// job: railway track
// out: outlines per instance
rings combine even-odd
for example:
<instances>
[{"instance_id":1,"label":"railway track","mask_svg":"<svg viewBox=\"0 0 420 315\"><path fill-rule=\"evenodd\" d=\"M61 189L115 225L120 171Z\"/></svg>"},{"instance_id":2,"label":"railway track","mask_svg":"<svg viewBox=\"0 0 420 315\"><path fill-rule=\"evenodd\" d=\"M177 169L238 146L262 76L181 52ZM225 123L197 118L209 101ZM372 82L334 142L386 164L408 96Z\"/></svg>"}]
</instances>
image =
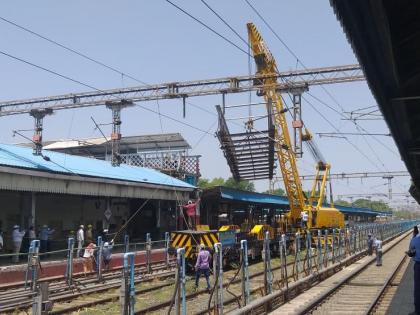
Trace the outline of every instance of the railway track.
<instances>
[{"instance_id":1,"label":"railway track","mask_svg":"<svg viewBox=\"0 0 420 315\"><path fill-rule=\"evenodd\" d=\"M96 274L92 274L87 277L83 277L79 275L73 279L74 285L69 286L64 279L56 280L52 281L49 286L50 300L54 302L61 302L68 301L81 296L95 293L99 293L118 288L121 286L121 268L109 272L105 272L101 281L98 281ZM33 292L28 289L26 291L23 287L17 288L13 284L11 290L4 286L0 292L0 312L12 312L16 310L29 308L32 304ZM151 273L147 273L147 268L143 264L136 267L135 274L137 282L149 282L159 278L166 278L174 276L174 271L175 263L171 261L168 269L165 263L160 262L152 264Z\"/></svg>"},{"instance_id":2,"label":"railway track","mask_svg":"<svg viewBox=\"0 0 420 315\"><path fill-rule=\"evenodd\" d=\"M408 261L404 253L408 246L411 233L407 233L397 241L390 245L384 253L382 266L376 266L375 257L366 256L362 261L345 270L343 274L338 273L332 277L325 280L319 283L314 287L276 310L271 314L307 314L322 315L326 314L353 315L361 314L365 315L370 314L380 314L386 308L389 303L394 291L393 287L404 274Z\"/></svg>"}]
</instances>

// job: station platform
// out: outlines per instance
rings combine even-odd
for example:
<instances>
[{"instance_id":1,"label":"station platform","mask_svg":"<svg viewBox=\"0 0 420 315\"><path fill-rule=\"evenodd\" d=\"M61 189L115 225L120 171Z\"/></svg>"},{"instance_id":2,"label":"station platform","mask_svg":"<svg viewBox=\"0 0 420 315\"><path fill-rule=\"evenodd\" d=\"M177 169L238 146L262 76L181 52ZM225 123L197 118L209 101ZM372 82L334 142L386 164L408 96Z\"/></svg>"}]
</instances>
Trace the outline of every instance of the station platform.
<instances>
[{"instance_id":1,"label":"station platform","mask_svg":"<svg viewBox=\"0 0 420 315\"><path fill-rule=\"evenodd\" d=\"M0 266L0 287L7 285L24 283L27 264L22 264L18 265ZM65 274L66 266L66 260L57 260L53 261L41 262L41 267L39 271L39 280L50 278L52 280L56 277L61 277ZM123 265L123 253L116 253L112 255L112 259L110 265L110 269L118 268ZM157 249L152 251L151 262L157 262L165 260L165 249ZM75 275L83 273L82 258L74 258L73 263L73 274ZM146 264L146 251L137 251L135 257L135 264Z\"/></svg>"},{"instance_id":2,"label":"station platform","mask_svg":"<svg viewBox=\"0 0 420 315\"><path fill-rule=\"evenodd\" d=\"M414 269L414 263L415 262L411 261L406 270L403 276L395 294L387 311L385 315L410 314L414 314L415 309L414 308Z\"/></svg>"}]
</instances>

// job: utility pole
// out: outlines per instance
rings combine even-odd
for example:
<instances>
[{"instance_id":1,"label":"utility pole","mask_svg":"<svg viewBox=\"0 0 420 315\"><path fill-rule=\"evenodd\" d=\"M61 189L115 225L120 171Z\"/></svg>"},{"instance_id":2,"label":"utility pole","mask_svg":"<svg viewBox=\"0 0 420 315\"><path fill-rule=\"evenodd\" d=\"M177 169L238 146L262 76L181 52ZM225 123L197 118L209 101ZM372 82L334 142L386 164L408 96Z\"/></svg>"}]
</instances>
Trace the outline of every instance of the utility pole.
<instances>
[{"instance_id":1,"label":"utility pole","mask_svg":"<svg viewBox=\"0 0 420 315\"><path fill-rule=\"evenodd\" d=\"M111 151L112 149L111 162L112 166L119 166L121 163L120 151L121 131L121 110L126 107L132 106L134 105L132 101L122 99L118 101L106 101L106 107L112 110L112 122L111 145Z\"/></svg>"},{"instance_id":2,"label":"utility pole","mask_svg":"<svg viewBox=\"0 0 420 315\"><path fill-rule=\"evenodd\" d=\"M33 147L33 154L36 155L41 155L42 149L42 140L43 122L43 118L47 115L51 115L53 111L50 107L45 109L32 109L30 112L30 116L34 117L34 132L32 140L34 146Z\"/></svg>"},{"instance_id":3,"label":"utility pole","mask_svg":"<svg viewBox=\"0 0 420 315\"><path fill-rule=\"evenodd\" d=\"M392 198L392 182L393 176L389 175L385 176L383 176L383 179L385 179L389 182L387 183L388 185L388 197L390 201Z\"/></svg>"}]
</instances>

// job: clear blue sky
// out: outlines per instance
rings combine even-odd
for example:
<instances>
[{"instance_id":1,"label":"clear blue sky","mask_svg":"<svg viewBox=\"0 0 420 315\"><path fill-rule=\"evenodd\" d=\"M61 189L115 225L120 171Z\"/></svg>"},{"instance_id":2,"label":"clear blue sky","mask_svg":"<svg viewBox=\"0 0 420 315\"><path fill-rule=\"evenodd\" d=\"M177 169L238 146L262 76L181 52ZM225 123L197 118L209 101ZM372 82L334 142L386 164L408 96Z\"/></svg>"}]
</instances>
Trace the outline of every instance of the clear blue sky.
<instances>
[{"instance_id":1,"label":"clear blue sky","mask_svg":"<svg viewBox=\"0 0 420 315\"><path fill-rule=\"evenodd\" d=\"M154 83L212 78L248 74L248 57L178 11L164 0L146 1L42 1L0 1L1 16L58 41L148 83ZM357 61L327 0L321 1L296 1L252 0L254 5L308 68L357 63ZM138 85L138 83L119 75L0 21L1 41L0 50L51 69L101 89ZM162 118L162 129L158 116L138 108L123 110L123 135L150 134L164 132L181 132L193 147L192 153L202 155L202 173L204 177L230 177L229 171L216 139L180 124ZM370 162L342 139L316 138L317 142L327 160L331 162L333 172L405 170L392 139L383 137L378 138L389 148L383 146L370 137L350 137L351 141L369 156ZM0 99L7 100L85 91L89 89L0 55ZM296 61L243 0L222 1L208 0L209 4L227 20L246 39L246 23L251 21L256 24L276 59L280 70L296 69ZM93 127L90 116L101 122L110 122L110 111L99 108L60 111L45 119L45 140L99 136ZM341 112L339 105L348 111L376 104L365 82L327 86L328 91L338 100L339 106L320 87L310 88L313 94ZM245 45L199 1L173 1L245 49ZM382 179L366 181L334 182L334 194L387 191ZM19 142L23 139L12 138L12 129L31 129L34 121L27 115L1 118L0 142ZM216 126L216 116L188 106L186 122L214 133ZM304 100L303 105L303 119L313 133L334 131ZM339 115L310 97L305 97L342 132L358 132L352 124L341 120ZM182 103L178 101L160 101L161 112L182 120ZM220 96L193 98L189 101L215 113L214 105L221 103ZM299 164L301 174L313 173L314 163L308 152ZM359 122L371 132L389 132L384 122ZM395 192L405 192L409 184L408 178L401 178L392 185ZM230 105L248 101L248 94L227 97ZM267 181L256 182L259 191L267 190ZM228 114L235 117L248 115L248 109ZM243 121L237 121L237 125L232 126L232 130L242 130ZM149 102L144 105L156 110L157 102ZM252 114L256 115L260 112L254 109ZM252 94L253 101L259 99Z\"/></svg>"}]
</instances>

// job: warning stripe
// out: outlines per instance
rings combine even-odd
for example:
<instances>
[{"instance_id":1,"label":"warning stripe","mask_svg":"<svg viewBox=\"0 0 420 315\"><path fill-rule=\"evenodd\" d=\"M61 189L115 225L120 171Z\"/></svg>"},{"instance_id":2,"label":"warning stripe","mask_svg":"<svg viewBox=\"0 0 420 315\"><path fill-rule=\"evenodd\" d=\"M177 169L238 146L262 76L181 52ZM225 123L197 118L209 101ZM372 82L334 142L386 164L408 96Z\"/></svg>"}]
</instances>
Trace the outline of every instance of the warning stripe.
<instances>
[{"instance_id":1,"label":"warning stripe","mask_svg":"<svg viewBox=\"0 0 420 315\"><path fill-rule=\"evenodd\" d=\"M185 249L185 257L187 258L191 258L190 255L192 251L192 247L191 246L187 246Z\"/></svg>"},{"instance_id":2,"label":"warning stripe","mask_svg":"<svg viewBox=\"0 0 420 315\"><path fill-rule=\"evenodd\" d=\"M176 246L177 243L178 245L179 240L182 235L180 234L174 234L172 240L172 245L175 246Z\"/></svg>"},{"instance_id":3,"label":"warning stripe","mask_svg":"<svg viewBox=\"0 0 420 315\"><path fill-rule=\"evenodd\" d=\"M216 234L215 233L211 233L210 236L213 242L213 244L218 242L218 238Z\"/></svg>"},{"instance_id":4,"label":"warning stripe","mask_svg":"<svg viewBox=\"0 0 420 315\"><path fill-rule=\"evenodd\" d=\"M212 243L209 237L209 235L203 235L204 242L203 243L208 247L212 247L213 244Z\"/></svg>"},{"instance_id":5,"label":"warning stripe","mask_svg":"<svg viewBox=\"0 0 420 315\"><path fill-rule=\"evenodd\" d=\"M184 246L186 242L187 237L188 239L188 235L183 235L179 242L178 246L180 247L184 247Z\"/></svg>"}]
</instances>

